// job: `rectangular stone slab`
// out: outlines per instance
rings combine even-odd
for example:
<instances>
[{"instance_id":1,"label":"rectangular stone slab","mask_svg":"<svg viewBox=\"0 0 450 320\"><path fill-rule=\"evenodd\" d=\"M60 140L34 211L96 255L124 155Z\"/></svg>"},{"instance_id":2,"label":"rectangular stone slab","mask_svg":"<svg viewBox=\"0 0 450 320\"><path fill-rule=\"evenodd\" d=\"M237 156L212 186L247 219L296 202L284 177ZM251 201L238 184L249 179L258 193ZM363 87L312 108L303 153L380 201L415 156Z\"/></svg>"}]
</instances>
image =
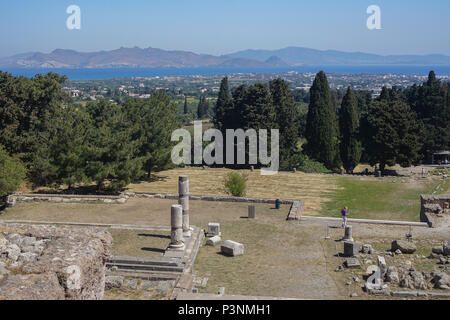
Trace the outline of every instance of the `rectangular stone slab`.
<instances>
[{"instance_id":1,"label":"rectangular stone slab","mask_svg":"<svg viewBox=\"0 0 450 320\"><path fill-rule=\"evenodd\" d=\"M360 264L358 259L354 258L348 258L345 262L345 266L348 268L360 268Z\"/></svg>"},{"instance_id":2,"label":"rectangular stone slab","mask_svg":"<svg viewBox=\"0 0 450 320\"><path fill-rule=\"evenodd\" d=\"M221 252L229 256L236 256L243 255L244 253L244 245L234 241L228 240L224 242L221 247Z\"/></svg>"}]
</instances>

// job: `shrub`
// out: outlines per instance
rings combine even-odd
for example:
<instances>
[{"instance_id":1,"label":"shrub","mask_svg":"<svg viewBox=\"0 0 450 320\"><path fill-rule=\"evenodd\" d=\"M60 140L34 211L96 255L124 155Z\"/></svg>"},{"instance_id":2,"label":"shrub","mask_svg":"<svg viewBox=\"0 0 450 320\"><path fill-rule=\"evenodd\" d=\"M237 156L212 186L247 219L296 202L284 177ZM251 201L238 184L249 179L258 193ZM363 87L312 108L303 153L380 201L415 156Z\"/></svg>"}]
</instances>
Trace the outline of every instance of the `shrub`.
<instances>
[{"instance_id":1,"label":"shrub","mask_svg":"<svg viewBox=\"0 0 450 320\"><path fill-rule=\"evenodd\" d=\"M226 193L236 197L242 197L246 195L246 190L248 177L247 175L234 172L230 172L232 173L228 173L226 177L224 182L225 190Z\"/></svg>"},{"instance_id":2,"label":"shrub","mask_svg":"<svg viewBox=\"0 0 450 320\"><path fill-rule=\"evenodd\" d=\"M298 169L303 172L308 173L330 173L331 171L325 167L325 165L319 162L312 160L308 159L304 159L301 165Z\"/></svg>"},{"instance_id":3,"label":"shrub","mask_svg":"<svg viewBox=\"0 0 450 320\"><path fill-rule=\"evenodd\" d=\"M17 160L9 156L2 146L0 146L0 197L3 197L17 190L17 189L23 181L25 179L26 171L24 167L19 160Z\"/></svg>"}]
</instances>

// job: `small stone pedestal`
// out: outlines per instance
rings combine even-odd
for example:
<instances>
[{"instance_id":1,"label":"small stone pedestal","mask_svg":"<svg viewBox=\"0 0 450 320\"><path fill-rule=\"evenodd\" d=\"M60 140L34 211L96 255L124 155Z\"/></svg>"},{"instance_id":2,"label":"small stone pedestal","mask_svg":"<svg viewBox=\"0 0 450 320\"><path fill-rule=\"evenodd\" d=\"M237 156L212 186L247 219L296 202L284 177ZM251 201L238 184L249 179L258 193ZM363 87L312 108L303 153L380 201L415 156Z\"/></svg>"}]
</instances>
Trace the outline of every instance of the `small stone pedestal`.
<instances>
[{"instance_id":1,"label":"small stone pedestal","mask_svg":"<svg viewBox=\"0 0 450 320\"><path fill-rule=\"evenodd\" d=\"M343 241L354 241L352 234L352 226L348 226L345 228L345 232L344 236Z\"/></svg>"},{"instance_id":2,"label":"small stone pedestal","mask_svg":"<svg viewBox=\"0 0 450 320\"><path fill-rule=\"evenodd\" d=\"M356 243L352 241L345 241L344 244L344 256L347 257L353 257L357 255L359 251L359 245Z\"/></svg>"},{"instance_id":3,"label":"small stone pedestal","mask_svg":"<svg viewBox=\"0 0 450 320\"><path fill-rule=\"evenodd\" d=\"M255 219L256 217L256 211L255 206L249 206L248 209L248 219Z\"/></svg>"},{"instance_id":4,"label":"small stone pedestal","mask_svg":"<svg viewBox=\"0 0 450 320\"><path fill-rule=\"evenodd\" d=\"M208 229L207 234L206 236L210 238L216 236L221 236L220 228L220 224L218 223L209 223L208 225Z\"/></svg>"}]
</instances>

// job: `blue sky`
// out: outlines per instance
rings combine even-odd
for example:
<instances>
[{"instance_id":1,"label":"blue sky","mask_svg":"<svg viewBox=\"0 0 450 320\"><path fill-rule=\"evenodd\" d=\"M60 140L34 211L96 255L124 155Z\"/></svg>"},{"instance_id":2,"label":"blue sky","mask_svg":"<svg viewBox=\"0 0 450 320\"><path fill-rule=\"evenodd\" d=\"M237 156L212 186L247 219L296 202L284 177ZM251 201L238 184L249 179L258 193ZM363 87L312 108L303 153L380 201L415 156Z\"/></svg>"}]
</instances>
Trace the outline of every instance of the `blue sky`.
<instances>
[{"instance_id":1,"label":"blue sky","mask_svg":"<svg viewBox=\"0 0 450 320\"><path fill-rule=\"evenodd\" d=\"M381 54L419 54L438 53L450 55L450 1L446 0L314 0L126 0L41 0L37 1L23 0L0 0L0 57L14 54L33 51L49 52L57 48L87 51L108 50L135 46L187 50L199 53L223 54L245 49L275 49L291 46L302 46L317 49L333 49L347 51L357 51ZM66 8L73 3L81 8L82 30L67 30L66 25ZM381 9L382 30L371 30L366 29L367 7L374 4L379 5Z\"/></svg>"}]
</instances>

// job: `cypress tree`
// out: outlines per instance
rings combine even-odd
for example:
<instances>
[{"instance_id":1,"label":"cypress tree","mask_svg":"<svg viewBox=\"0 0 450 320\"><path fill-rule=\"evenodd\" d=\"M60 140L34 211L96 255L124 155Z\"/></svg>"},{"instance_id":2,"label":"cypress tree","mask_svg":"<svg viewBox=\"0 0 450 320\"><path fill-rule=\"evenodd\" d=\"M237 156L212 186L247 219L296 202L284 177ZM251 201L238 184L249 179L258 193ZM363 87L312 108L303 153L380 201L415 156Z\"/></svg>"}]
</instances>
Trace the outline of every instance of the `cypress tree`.
<instances>
[{"instance_id":1,"label":"cypress tree","mask_svg":"<svg viewBox=\"0 0 450 320\"><path fill-rule=\"evenodd\" d=\"M325 73L321 70L316 76L310 91L310 103L307 118L306 136L307 140L307 144L305 148L306 153L312 158L321 162L329 169L337 169L340 161L338 151L337 122L336 113L331 100L329 85Z\"/></svg>"},{"instance_id":2,"label":"cypress tree","mask_svg":"<svg viewBox=\"0 0 450 320\"><path fill-rule=\"evenodd\" d=\"M345 170L349 172L351 168L355 168L359 163L361 156L362 147L359 138L359 116L357 110L358 106L356 98L350 87L349 86L347 92L343 99L339 115L339 122L341 139L340 148L341 159Z\"/></svg>"},{"instance_id":3,"label":"cypress tree","mask_svg":"<svg viewBox=\"0 0 450 320\"><path fill-rule=\"evenodd\" d=\"M188 114L188 106L187 97L185 97L184 108L184 113L185 115Z\"/></svg>"},{"instance_id":4,"label":"cypress tree","mask_svg":"<svg viewBox=\"0 0 450 320\"><path fill-rule=\"evenodd\" d=\"M233 117L233 103L231 95L229 90L228 79L227 77L224 77L221 82L220 89L217 102L216 102L214 115L213 122L215 126L218 130L224 131L224 129L232 128L231 125Z\"/></svg>"},{"instance_id":5,"label":"cypress tree","mask_svg":"<svg viewBox=\"0 0 450 320\"><path fill-rule=\"evenodd\" d=\"M197 110L197 115L198 119L203 119L208 116L209 110L209 103L204 95L203 94L200 98Z\"/></svg>"},{"instance_id":6,"label":"cypress tree","mask_svg":"<svg viewBox=\"0 0 450 320\"><path fill-rule=\"evenodd\" d=\"M292 96L291 91L287 82L281 79L277 79L270 82L270 91L275 111L275 120L280 132L280 168L284 170L290 169L294 166L297 159L293 158L297 150L297 146L299 139L299 121L295 102Z\"/></svg>"},{"instance_id":7,"label":"cypress tree","mask_svg":"<svg viewBox=\"0 0 450 320\"><path fill-rule=\"evenodd\" d=\"M434 152L442 150L446 150L450 148L450 134L448 129L450 126L450 113L448 109L448 98L447 100L448 85L442 84L433 71L431 71L427 81L420 86L414 86L407 91L408 101L410 101L412 109L417 113L419 118L423 123L425 127L425 141L421 152L425 156L429 156Z\"/></svg>"}]
</instances>

